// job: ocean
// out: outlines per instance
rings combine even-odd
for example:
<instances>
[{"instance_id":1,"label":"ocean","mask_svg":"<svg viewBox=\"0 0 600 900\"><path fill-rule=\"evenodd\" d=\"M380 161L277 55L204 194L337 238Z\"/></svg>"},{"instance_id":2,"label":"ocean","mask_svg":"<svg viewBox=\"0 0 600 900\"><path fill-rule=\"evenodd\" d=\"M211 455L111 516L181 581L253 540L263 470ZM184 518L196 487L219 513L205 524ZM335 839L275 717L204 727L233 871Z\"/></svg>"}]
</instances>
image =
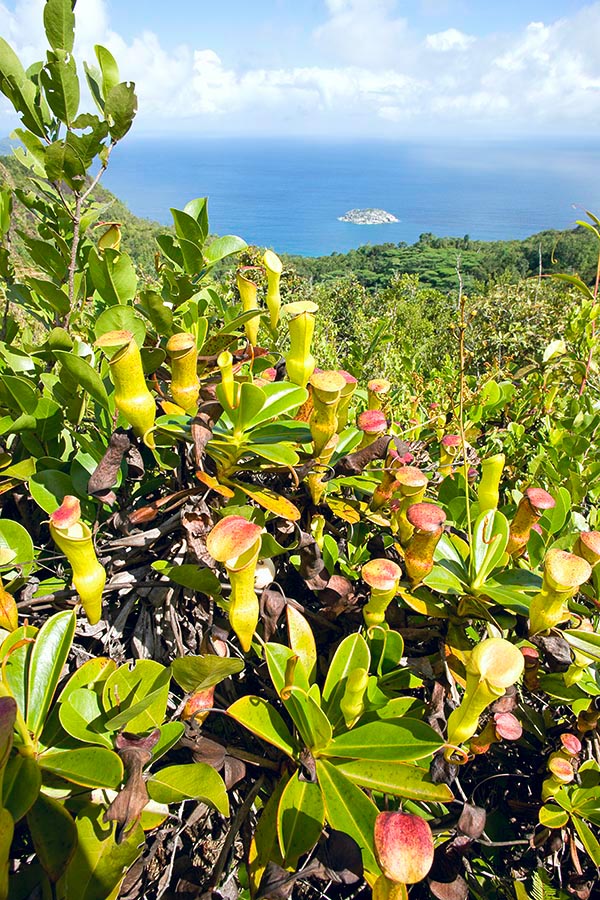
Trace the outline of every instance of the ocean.
<instances>
[{"instance_id":1,"label":"ocean","mask_svg":"<svg viewBox=\"0 0 600 900\"><path fill-rule=\"evenodd\" d=\"M116 147L103 181L137 215L170 224L169 207L181 208L192 198L208 195L211 232L218 234L236 233L250 243L304 256L328 255L368 244L414 242L424 232L486 240L522 238L544 229L571 227L588 209L600 214L600 144L534 143L501 142L460 144L241 139L137 139L131 136ZM351 208L379 207L397 216L399 222L381 225L358 225L337 220Z\"/></svg>"}]
</instances>

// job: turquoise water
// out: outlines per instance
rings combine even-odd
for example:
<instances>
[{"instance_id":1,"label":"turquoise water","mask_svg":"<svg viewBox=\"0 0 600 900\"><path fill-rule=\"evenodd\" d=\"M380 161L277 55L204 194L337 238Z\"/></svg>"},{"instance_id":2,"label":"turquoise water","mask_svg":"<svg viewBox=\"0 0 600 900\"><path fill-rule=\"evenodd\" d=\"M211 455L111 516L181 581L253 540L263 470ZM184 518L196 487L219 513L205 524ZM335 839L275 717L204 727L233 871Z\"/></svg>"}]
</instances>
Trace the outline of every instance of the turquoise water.
<instances>
[{"instance_id":1,"label":"turquoise water","mask_svg":"<svg viewBox=\"0 0 600 900\"><path fill-rule=\"evenodd\" d=\"M127 203L135 214L170 223L169 207L183 207L190 198L208 195L211 230L216 233L237 233L247 241L285 252L309 256L341 252L365 244L413 242L424 232L486 240L520 238L547 228L567 228L583 215L584 207L600 213L600 144L581 145L504 143L463 145L251 140L240 139L146 140L127 138L115 151L103 183ZM399 223L370 226L339 222L337 217L356 207L380 207L398 216Z\"/></svg>"}]
</instances>

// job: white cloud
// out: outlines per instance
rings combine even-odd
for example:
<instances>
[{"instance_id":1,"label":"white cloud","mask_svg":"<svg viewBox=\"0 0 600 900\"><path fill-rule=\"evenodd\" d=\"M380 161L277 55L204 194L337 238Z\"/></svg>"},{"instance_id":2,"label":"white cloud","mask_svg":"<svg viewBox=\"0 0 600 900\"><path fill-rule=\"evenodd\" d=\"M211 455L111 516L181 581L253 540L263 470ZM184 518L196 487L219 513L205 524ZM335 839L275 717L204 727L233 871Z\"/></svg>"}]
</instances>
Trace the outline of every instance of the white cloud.
<instances>
[{"instance_id":1,"label":"white cloud","mask_svg":"<svg viewBox=\"0 0 600 900\"><path fill-rule=\"evenodd\" d=\"M444 31L427 35L425 42L427 48L437 52L448 52L454 50L465 50L477 40L472 36L466 34L453 27Z\"/></svg>"},{"instance_id":2,"label":"white cloud","mask_svg":"<svg viewBox=\"0 0 600 900\"><path fill-rule=\"evenodd\" d=\"M136 82L140 103L136 132L190 130L215 133L239 133L242 129L264 133L420 135L470 131L499 133L597 131L600 127L600 2L591 3L574 15L546 23L535 22L515 34L473 37L455 28L422 36L399 14L396 0L324 0L325 22L313 33L314 45L319 52L320 64L238 68L210 48L181 45L167 50L156 33L142 30L129 42L111 29L106 0L78 0L77 58L93 61L93 43L104 43L120 62L122 77ZM44 56L45 46L42 23L43 0L19 0L12 13L0 2L0 29L27 64ZM8 103L0 96L0 136L17 123L8 117Z\"/></svg>"}]
</instances>

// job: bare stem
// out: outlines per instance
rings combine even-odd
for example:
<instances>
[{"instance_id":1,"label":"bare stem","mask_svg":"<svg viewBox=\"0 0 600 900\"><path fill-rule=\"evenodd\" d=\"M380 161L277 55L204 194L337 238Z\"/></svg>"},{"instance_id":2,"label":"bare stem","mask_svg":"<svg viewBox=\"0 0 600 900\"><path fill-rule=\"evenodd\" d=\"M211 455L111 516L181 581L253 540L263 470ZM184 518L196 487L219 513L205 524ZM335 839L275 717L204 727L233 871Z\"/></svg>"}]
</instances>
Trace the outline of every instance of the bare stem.
<instances>
[{"instance_id":1,"label":"bare stem","mask_svg":"<svg viewBox=\"0 0 600 900\"><path fill-rule=\"evenodd\" d=\"M106 156L99 171L86 190L81 195L75 194L76 199L74 212L72 216L73 222L73 241L72 241L70 262L68 272L69 300L69 306L70 308L64 325L68 328L70 323L71 317L75 311L74 294L74 282L77 263L77 255L80 236L80 230L82 206L98 184L108 165L109 158L116 142L112 141L107 150Z\"/></svg>"},{"instance_id":2,"label":"bare stem","mask_svg":"<svg viewBox=\"0 0 600 900\"><path fill-rule=\"evenodd\" d=\"M596 329L596 320L594 319L591 324L592 338L592 345L589 351L585 372L582 381L579 392L579 396L582 396L586 387L593 359L594 347L594 341ZM599 252L597 269L594 292L594 303L597 303L600 283L600 254Z\"/></svg>"},{"instance_id":3,"label":"bare stem","mask_svg":"<svg viewBox=\"0 0 600 900\"><path fill-rule=\"evenodd\" d=\"M469 469L464 421L465 385L466 356L465 345L465 334L467 325L466 318L466 299L464 293L462 276L460 266L460 255L457 259L456 269L459 285L458 307L459 315L459 363L460 367L459 376L459 432L461 440L461 446L463 457L463 469L465 485L465 491L467 530L470 545L472 545L472 530L468 473Z\"/></svg>"}]
</instances>

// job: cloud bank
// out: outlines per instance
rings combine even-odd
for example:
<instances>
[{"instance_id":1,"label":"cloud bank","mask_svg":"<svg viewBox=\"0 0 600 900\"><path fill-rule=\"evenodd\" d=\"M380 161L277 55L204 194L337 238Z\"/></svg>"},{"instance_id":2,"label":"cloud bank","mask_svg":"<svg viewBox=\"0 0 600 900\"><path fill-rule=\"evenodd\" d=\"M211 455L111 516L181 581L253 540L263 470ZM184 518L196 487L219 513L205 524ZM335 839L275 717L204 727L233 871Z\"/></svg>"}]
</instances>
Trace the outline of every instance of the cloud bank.
<instances>
[{"instance_id":1,"label":"cloud bank","mask_svg":"<svg viewBox=\"0 0 600 900\"><path fill-rule=\"evenodd\" d=\"M93 60L93 43L103 43L113 52L121 66L122 77L137 82L140 104L136 131L158 134L187 131L211 134L239 134L244 133L394 137L571 134L597 136L600 131L600 2L589 4L573 15L548 22L532 22L518 33L473 36L454 27L422 36L402 13L402 4L393 0L324 0L322 22L309 37L318 65L239 69L210 48L182 45L166 49L157 34L142 30L128 42L111 28L106 0L77 0L77 58ZM0 3L0 30L27 63L42 57L46 46L41 22L44 0L20 0L12 13ZM0 126L13 127L7 102L0 100Z\"/></svg>"}]
</instances>

